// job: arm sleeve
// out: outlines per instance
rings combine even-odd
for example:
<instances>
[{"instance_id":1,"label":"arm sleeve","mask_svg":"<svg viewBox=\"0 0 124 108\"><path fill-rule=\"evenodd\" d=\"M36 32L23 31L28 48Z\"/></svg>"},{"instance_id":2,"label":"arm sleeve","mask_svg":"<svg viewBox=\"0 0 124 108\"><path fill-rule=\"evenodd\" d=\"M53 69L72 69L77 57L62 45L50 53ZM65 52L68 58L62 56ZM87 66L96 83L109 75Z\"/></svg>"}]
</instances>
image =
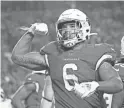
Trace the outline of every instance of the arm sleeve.
<instances>
[{"instance_id":1,"label":"arm sleeve","mask_svg":"<svg viewBox=\"0 0 124 108\"><path fill-rule=\"evenodd\" d=\"M110 47L105 47L105 52L103 54L98 60L96 64L96 69L95 70L99 69L99 67L100 67L102 63L107 62L111 64L113 66L114 66L116 59L116 55L117 55L115 51L112 47L108 46Z\"/></svg>"}]
</instances>

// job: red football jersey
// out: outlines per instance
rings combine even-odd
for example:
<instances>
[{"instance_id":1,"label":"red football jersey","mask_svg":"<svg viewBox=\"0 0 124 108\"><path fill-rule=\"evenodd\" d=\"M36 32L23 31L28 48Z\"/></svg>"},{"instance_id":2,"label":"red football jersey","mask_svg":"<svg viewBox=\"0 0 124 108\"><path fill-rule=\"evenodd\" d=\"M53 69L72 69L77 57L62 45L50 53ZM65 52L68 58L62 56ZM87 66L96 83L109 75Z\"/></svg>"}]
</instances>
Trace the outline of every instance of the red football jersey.
<instances>
[{"instance_id":1,"label":"red football jersey","mask_svg":"<svg viewBox=\"0 0 124 108\"><path fill-rule=\"evenodd\" d=\"M41 54L47 54L47 61L49 65L49 70L52 82L55 98L55 107L58 108L102 108L103 106L101 102L102 94L102 93L97 92L92 95L91 96L84 99L81 99L81 97L76 96L73 90L74 86L74 82L78 82L78 83L90 81L96 81L100 80L98 74L98 70L96 69L96 65L97 67L105 60L109 60L114 58L115 60L115 53L113 49L108 45L107 44L91 45L81 45L75 49L66 51L61 50L58 45L57 42L50 43L42 48L41 50ZM105 55L106 54L111 56L111 58L107 58L102 55Z\"/></svg>"},{"instance_id":2,"label":"red football jersey","mask_svg":"<svg viewBox=\"0 0 124 108\"><path fill-rule=\"evenodd\" d=\"M31 108L35 107L33 108L39 108L40 106L42 95L42 93L45 81L45 79L44 81L45 75L41 74L42 73L38 74L40 73L36 74L38 73L32 74L33 73L30 74L26 77L25 84L27 83L28 84L30 82L35 83L36 87L36 92L32 92L25 101L26 107L28 108L33 107Z\"/></svg>"},{"instance_id":3,"label":"red football jersey","mask_svg":"<svg viewBox=\"0 0 124 108\"><path fill-rule=\"evenodd\" d=\"M115 68L115 70L116 68L119 74L122 79L123 82L124 80L124 63L122 64L123 63L119 63L114 66Z\"/></svg>"}]
</instances>

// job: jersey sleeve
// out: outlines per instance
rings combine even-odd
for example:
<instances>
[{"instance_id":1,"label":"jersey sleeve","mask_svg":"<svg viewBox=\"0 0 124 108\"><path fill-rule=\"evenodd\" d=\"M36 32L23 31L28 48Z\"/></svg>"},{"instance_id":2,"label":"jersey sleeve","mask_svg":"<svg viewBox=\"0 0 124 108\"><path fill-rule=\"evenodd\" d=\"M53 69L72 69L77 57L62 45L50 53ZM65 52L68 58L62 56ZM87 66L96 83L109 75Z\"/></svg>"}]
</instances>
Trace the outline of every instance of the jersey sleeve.
<instances>
[{"instance_id":1,"label":"jersey sleeve","mask_svg":"<svg viewBox=\"0 0 124 108\"><path fill-rule=\"evenodd\" d=\"M112 46L108 44L104 44L101 48L101 49L103 52L101 56L98 60L96 64L96 70L103 64L101 63L107 62L111 64L113 66L114 66L116 59L117 52L116 54L116 52Z\"/></svg>"}]
</instances>

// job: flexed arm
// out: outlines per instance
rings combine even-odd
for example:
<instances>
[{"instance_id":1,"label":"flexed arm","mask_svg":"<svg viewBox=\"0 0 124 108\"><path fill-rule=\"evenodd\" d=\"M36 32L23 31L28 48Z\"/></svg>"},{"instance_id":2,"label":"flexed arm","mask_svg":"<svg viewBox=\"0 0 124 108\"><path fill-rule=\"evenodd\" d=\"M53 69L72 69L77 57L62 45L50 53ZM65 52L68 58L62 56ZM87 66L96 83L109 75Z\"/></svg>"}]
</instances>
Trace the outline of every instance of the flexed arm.
<instances>
[{"instance_id":1,"label":"flexed arm","mask_svg":"<svg viewBox=\"0 0 124 108\"><path fill-rule=\"evenodd\" d=\"M43 23L40 23L38 26L37 22L36 24L33 24L29 29L21 38L17 43L14 48L12 52L12 57L11 57L14 63L15 63L26 68L38 71L42 70L47 69L47 66L45 60L45 56L40 54L39 52L31 52L31 47L32 41L34 37L35 30L39 28L37 27L40 26L41 30L43 28L44 31L41 32L45 32L45 30L43 27L44 26ZM41 31L40 29L39 31Z\"/></svg>"}]
</instances>

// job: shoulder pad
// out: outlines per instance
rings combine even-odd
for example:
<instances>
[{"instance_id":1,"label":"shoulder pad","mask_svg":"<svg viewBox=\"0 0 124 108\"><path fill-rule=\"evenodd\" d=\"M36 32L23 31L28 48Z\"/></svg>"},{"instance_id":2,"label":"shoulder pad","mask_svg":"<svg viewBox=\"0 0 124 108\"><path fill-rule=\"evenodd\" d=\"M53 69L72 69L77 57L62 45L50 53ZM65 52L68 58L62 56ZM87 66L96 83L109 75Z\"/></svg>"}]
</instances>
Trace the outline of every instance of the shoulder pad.
<instances>
[{"instance_id":1,"label":"shoulder pad","mask_svg":"<svg viewBox=\"0 0 124 108\"><path fill-rule=\"evenodd\" d=\"M99 46L107 50L108 52L108 50L115 51L113 46L109 44L105 43L101 43L103 44L99 44Z\"/></svg>"},{"instance_id":2,"label":"shoulder pad","mask_svg":"<svg viewBox=\"0 0 124 108\"><path fill-rule=\"evenodd\" d=\"M45 54L49 54L53 53L57 51L57 42L55 41L53 41L49 43L44 46L40 49L40 54L45 55Z\"/></svg>"},{"instance_id":3,"label":"shoulder pad","mask_svg":"<svg viewBox=\"0 0 124 108\"><path fill-rule=\"evenodd\" d=\"M113 66L114 66L116 59L116 55L117 55L115 50L114 50L113 46L105 43L101 44L99 44L99 47L102 53L101 57L99 59L97 62L96 67L96 71L98 69L100 65L104 62L108 62Z\"/></svg>"},{"instance_id":4,"label":"shoulder pad","mask_svg":"<svg viewBox=\"0 0 124 108\"><path fill-rule=\"evenodd\" d=\"M109 44L105 43L99 45L104 54L110 54L108 53L112 54L116 54L116 52L113 46Z\"/></svg>"}]
</instances>

